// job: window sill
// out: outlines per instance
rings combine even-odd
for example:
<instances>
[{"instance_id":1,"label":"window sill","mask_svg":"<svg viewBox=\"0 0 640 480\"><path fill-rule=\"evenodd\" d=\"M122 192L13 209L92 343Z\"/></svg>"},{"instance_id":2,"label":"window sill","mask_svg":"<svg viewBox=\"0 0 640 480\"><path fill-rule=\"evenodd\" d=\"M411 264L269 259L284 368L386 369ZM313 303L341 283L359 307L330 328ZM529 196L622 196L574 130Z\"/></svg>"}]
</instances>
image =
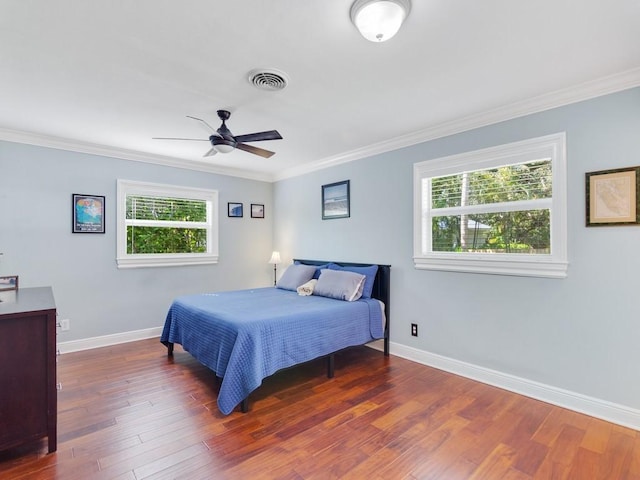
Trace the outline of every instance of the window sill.
<instances>
[{"instance_id":1,"label":"window sill","mask_svg":"<svg viewBox=\"0 0 640 480\"><path fill-rule=\"evenodd\" d=\"M428 270L505 275L550 278L567 278L568 262L552 260L547 257L542 259L534 258L525 259L520 255L505 255L498 259L485 257L481 258L456 254L455 256L449 255L443 255L424 257L414 257L415 269Z\"/></svg>"},{"instance_id":2,"label":"window sill","mask_svg":"<svg viewBox=\"0 0 640 480\"><path fill-rule=\"evenodd\" d=\"M218 264L218 255L190 255L140 255L138 256L130 255L126 257L118 257L116 260L118 269L135 268L161 267L195 265L212 264Z\"/></svg>"}]
</instances>

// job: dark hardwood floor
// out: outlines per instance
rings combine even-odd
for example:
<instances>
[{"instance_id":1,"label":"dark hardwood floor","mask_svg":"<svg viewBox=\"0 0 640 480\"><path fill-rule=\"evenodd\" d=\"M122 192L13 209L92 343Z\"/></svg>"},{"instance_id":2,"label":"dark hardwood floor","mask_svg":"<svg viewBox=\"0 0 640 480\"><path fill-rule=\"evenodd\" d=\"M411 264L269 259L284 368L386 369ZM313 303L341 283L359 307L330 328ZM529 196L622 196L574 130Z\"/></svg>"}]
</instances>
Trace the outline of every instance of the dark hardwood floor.
<instances>
[{"instance_id":1,"label":"dark hardwood floor","mask_svg":"<svg viewBox=\"0 0 640 480\"><path fill-rule=\"evenodd\" d=\"M363 346L337 354L335 379L326 379L324 361L319 360L275 374L250 397L250 413L224 416L216 409L216 376L177 346L173 361L167 358L165 348L155 339L60 356L57 374L64 387L59 394L58 452L46 456L46 441L0 453L0 478L5 479L280 479L565 479L640 479L640 433L392 356L386 359L381 353Z\"/></svg>"}]
</instances>

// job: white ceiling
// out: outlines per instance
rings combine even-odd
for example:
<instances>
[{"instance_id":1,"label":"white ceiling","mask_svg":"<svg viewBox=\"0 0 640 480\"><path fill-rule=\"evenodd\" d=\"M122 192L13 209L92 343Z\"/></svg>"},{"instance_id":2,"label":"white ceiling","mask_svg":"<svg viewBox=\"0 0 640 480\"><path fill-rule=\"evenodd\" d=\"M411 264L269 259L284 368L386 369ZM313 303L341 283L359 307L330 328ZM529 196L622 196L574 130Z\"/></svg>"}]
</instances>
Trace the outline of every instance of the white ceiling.
<instances>
[{"instance_id":1,"label":"white ceiling","mask_svg":"<svg viewBox=\"0 0 640 480\"><path fill-rule=\"evenodd\" d=\"M399 33L388 42L377 44L364 40L348 18L352 0L89 0L0 0L0 138L112 154L149 161L155 160L267 179L276 179L473 126L600 93L640 85L640 0L412 0L412 11ZM208 132L185 115L197 116L218 127L217 110L225 107L233 113L227 124L235 135L277 129L285 139L253 144L277 152L270 160L239 151L203 159L208 143L151 140L158 136L207 138ZM245 79L249 70L261 67L281 69L290 76L290 86L279 92L259 91Z\"/></svg>"}]
</instances>

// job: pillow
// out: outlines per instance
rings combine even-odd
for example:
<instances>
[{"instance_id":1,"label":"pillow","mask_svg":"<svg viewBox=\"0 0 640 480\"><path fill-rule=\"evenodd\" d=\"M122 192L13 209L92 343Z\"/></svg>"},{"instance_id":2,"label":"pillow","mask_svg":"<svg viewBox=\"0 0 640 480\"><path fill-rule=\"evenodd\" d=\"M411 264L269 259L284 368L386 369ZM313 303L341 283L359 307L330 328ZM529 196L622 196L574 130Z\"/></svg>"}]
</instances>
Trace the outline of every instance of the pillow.
<instances>
[{"instance_id":1,"label":"pillow","mask_svg":"<svg viewBox=\"0 0 640 480\"><path fill-rule=\"evenodd\" d=\"M328 269L323 269L313 291L313 295L317 295L341 300L352 301L358 300L362 295L363 288L366 278L364 275L346 271L339 271Z\"/></svg>"},{"instance_id":2,"label":"pillow","mask_svg":"<svg viewBox=\"0 0 640 480\"><path fill-rule=\"evenodd\" d=\"M282 276L277 282L276 287L283 289L296 291L299 286L311 280L316 270L315 266L293 264L288 266Z\"/></svg>"},{"instance_id":3,"label":"pillow","mask_svg":"<svg viewBox=\"0 0 640 480\"><path fill-rule=\"evenodd\" d=\"M371 298L374 283L378 267L377 265L363 266L343 266L331 263L328 268L332 270L339 270L352 272L364 275L366 278L365 283L363 289L362 298Z\"/></svg>"},{"instance_id":4,"label":"pillow","mask_svg":"<svg viewBox=\"0 0 640 480\"><path fill-rule=\"evenodd\" d=\"M314 274L313 279L318 279L320 275L320 270L329 268L329 266L333 264L329 263L326 263L326 264L319 265L315 265L313 266L317 269L316 270ZM298 260L294 261L294 264L299 265L303 264Z\"/></svg>"}]
</instances>

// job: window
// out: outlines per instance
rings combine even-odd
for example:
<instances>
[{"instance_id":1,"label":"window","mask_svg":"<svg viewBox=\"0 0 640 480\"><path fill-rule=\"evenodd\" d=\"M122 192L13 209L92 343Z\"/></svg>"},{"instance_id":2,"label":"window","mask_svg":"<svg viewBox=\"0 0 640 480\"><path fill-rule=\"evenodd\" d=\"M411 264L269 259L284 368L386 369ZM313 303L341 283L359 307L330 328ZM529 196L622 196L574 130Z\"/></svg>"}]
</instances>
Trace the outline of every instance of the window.
<instances>
[{"instance_id":1,"label":"window","mask_svg":"<svg viewBox=\"0 0 640 480\"><path fill-rule=\"evenodd\" d=\"M117 187L118 200L117 211L117 260L118 268L127 268L217 263L218 257L218 198L217 191L193 188L172 186L122 180L118 180Z\"/></svg>"},{"instance_id":2,"label":"window","mask_svg":"<svg viewBox=\"0 0 640 480\"><path fill-rule=\"evenodd\" d=\"M567 275L566 220L566 173L565 134L561 133L486 149L418 163L414 165L414 262L416 268L438 270L561 278Z\"/></svg>"}]
</instances>

